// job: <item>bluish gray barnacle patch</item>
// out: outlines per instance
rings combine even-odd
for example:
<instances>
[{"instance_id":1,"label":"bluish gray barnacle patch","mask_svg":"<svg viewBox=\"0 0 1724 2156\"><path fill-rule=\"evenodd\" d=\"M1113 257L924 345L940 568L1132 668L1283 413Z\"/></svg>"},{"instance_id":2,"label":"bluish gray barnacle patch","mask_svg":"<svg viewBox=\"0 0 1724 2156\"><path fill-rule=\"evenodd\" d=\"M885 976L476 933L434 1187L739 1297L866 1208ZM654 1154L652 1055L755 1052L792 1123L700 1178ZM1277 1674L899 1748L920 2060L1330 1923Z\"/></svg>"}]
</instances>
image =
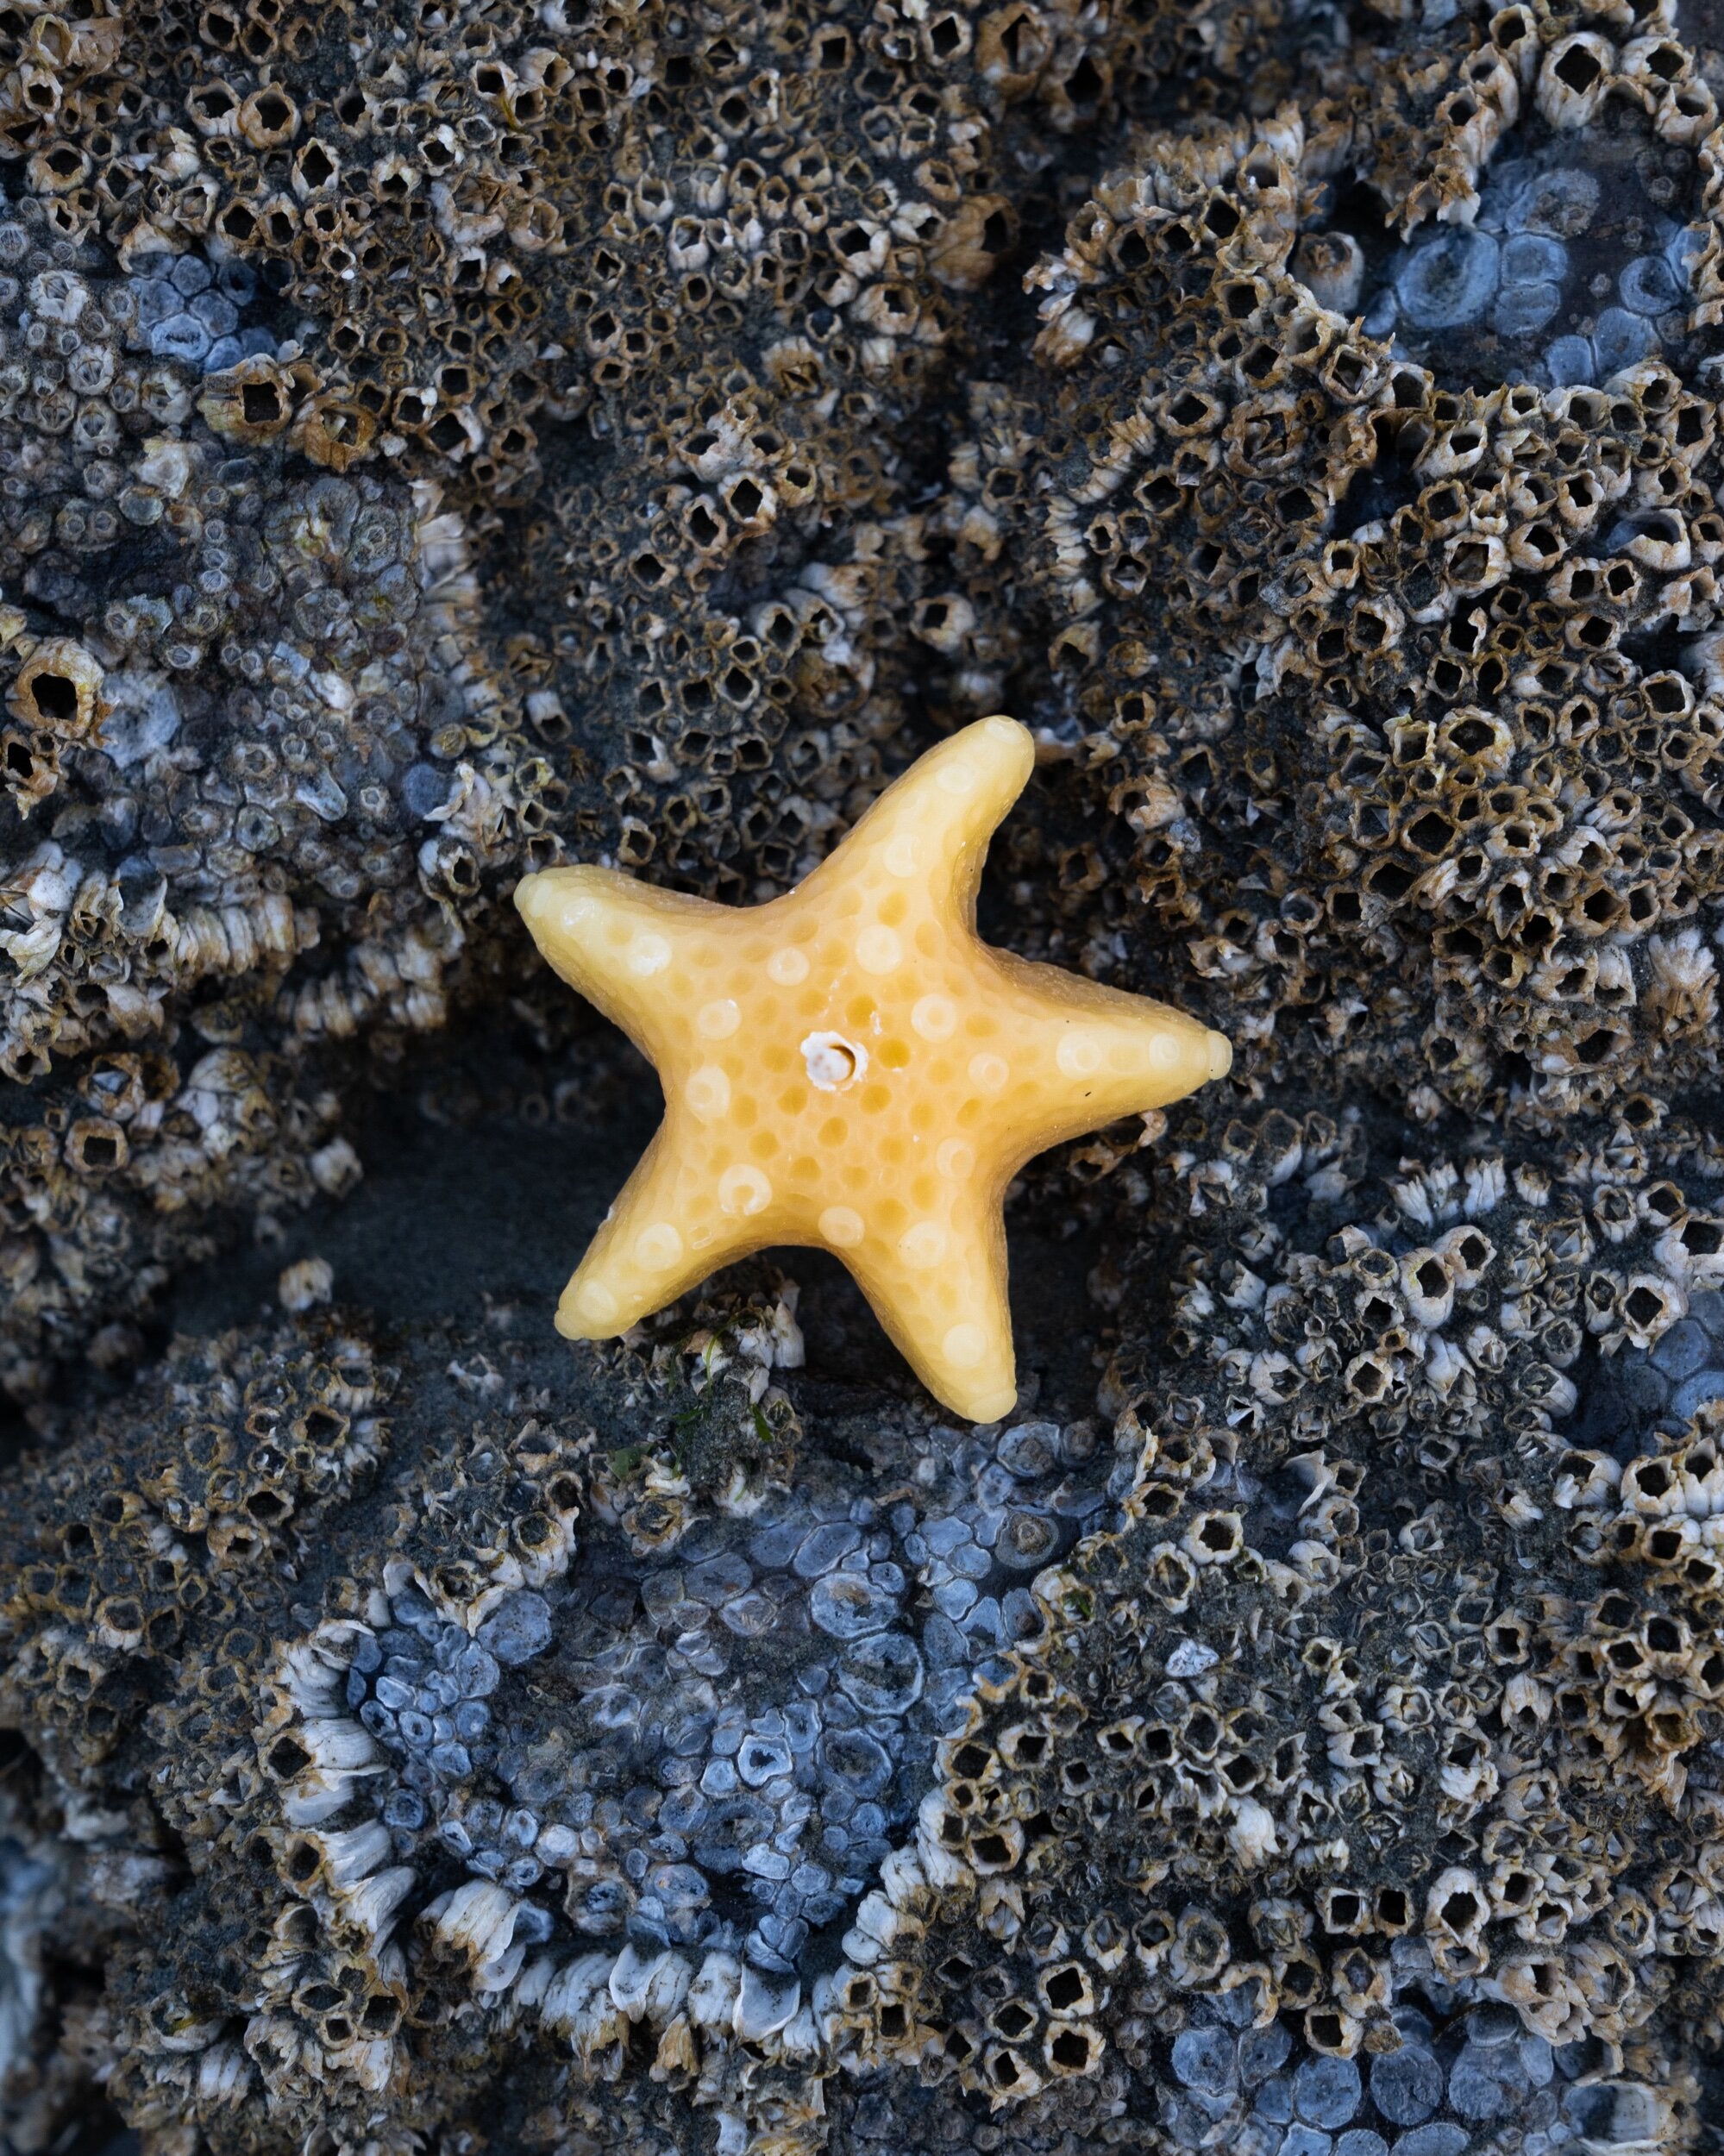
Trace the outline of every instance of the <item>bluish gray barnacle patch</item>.
<instances>
[{"instance_id":1,"label":"bluish gray barnacle patch","mask_svg":"<svg viewBox=\"0 0 1724 2156\"><path fill-rule=\"evenodd\" d=\"M1319 2128L1332 2128L1345 2125L1354 2115L1361 2102L1362 2086L1358 2066L1351 2059L1320 2056L1303 2061L1295 2074L1294 2088L1295 2110L1302 2122Z\"/></svg>"},{"instance_id":2,"label":"bluish gray barnacle patch","mask_svg":"<svg viewBox=\"0 0 1724 2156\"><path fill-rule=\"evenodd\" d=\"M409 1708L402 1712L398 1724L402 1737L408 1745L417 1749L430 1745L434 1739L434 1731L430 1719L417 1709Z\"/></svg>"},{"instance_id":3,"label":"bluish gray barnacle patch","mask_svg":"<svg viewBox=\"0 0 1724 2156\"><path fill-rule=\"evenodd\" d=\"M1248 2086L1253 2086L1276 2073L1286 2061L1292 2049L1292 2039L1287 2028L1278 2021L1247 2031L1240 2040L1238 2057L1240 2075Z\"/></svg>"},{"instance_id":4,"label":"bluish gray barnacle patch","mask_svg":"<svg viewBox=\"0 0 1724 2156\"><path fill-rule=\"evenodd\" d=\"M881 1795L891 1780L891 1760L879 1741L860 1730L837 1730L828 1734L821 1749L823 1771L826 1781L843 1783L858 1800Z\"/></svg>"},{"instance_id":5,"label":"bluish gray barnacle patch","mask_svg":"<svg viewBox=\"0 0 1724 2156\"><path fill-rule=\"evenodd\" d=\"M837 1565L843 1558L859 1547L862 1538L857 1529L845 1523L830 1523L814 1529L802 1542L793 1561L793 1569L799 1578L816 1580Z\"/></svg>"},{"instance_id":6,"label":"bluish gray barnacle patch","mask_svg":"<svg viewBox=\"0 0 1724 2156\"><path fill-rule=\"evenodd\" d=\"M809 1614L814 1624L834 1638L850 1639L879 1630L892 1621L896 1613L893 1599L863 1576L842 1573L829 1576L818 1583L809 1599Z\"/></svg>"},{"instance_id":7,"label":"bluish gray barnacle patch","mask_svg":"<svg viewBox=\"0 0 1724 2156\"><path fill-rule=\"evenodd\" d=\"M1464 2156L1469 2147L1470 2138L1464 2128L1449 2122L1433 2121L1400 2136L1393 2145L1394 2156Z\"/></svg>"},{"instance_id":8,"label":"bluish gray barnacle patch","mask_svg":"<svg viewBox=\"0 0 1724 2156\"><path fill-rule=\"evenodd\" d=\"M768 1736L755 1733L747 1736L738 1752L736 1764L742 1780L750 1787L759 1787L777 1776L790 1774L793 1763L790 1749L781 1736Z\"/></svg>"},{"instance_id":9,"label":"bluish gray barnacle patch","mask_svg":"<svg viewBox=\"0 0 1724 2156\"><path fill-rule=\"evenodd\" d=\"M839 1687L866 1715L902 1715L922 1695L925 1665L915 1643L902 1634L881 1633L857 1642L846 1654L840 1669Z\"/></svg>"},{"instance_id":10,"label":"bluish gray barnacle patch","mask_svg":"<svg viewBox=\"0 0 1724 2156\"><path fill-rule=\"evenodd\" d=\"M201 365L212 341L208 329L189 313L179 311L156 323L151 331L151 349L154 354L181 360L189 365Z\"/></svg>"},{"instance_id":11,"label":"bluish gray barnacle patch","mask_svg":"<svg viewBox=\"0 0 1724 2156\"><path fill-rule=\"evenodd\" d=\"M1693 265L1703 252L1709 236L1709 227L1699 224L1690 224L1677 229L1666 245L1665 254L1685 293L1689 289Z\"/></svg>"},{"instance_id":12,"label":"bluish gray barnacle patch","mask_svg":"<svg viewBox=\"0 0 1724 2156\"><path fill-rule=\"evenodd\" d=\"M1448 2087L1449 2103L1464 2119L1482 2124L1506 2115L1530 2086L1520 2060L1512 2046L1468 2042L1450 2070Z\"/></svg>"},{"instance_id":13,"label":"bluish gray barnacle patch","mask_svg":"<svg viewBox=\"0 0 1724 2156\"><path fill-rule=\"evenodd\" d=\"M244 324L244 310L259 297L257 276L246 263L235 259L214 266L199 255L154 254L138 258L133 275L125 281L125 303L117 314L135 323L154 355L177 359L209 373L231 367L245 357L276 354L277 340L258 323Z\"/></svg>"},{"instance_id":14,"label":"bluish gray barnacle patch","mask_svg":"<svg viewBox=\"0 0 1724 2156\"><path fill-rule=\"evenodd\" d=\"M687 1592L695 1599L714 1608L746 1590L753 1583L753 1575L746 1561L735 1552L724 1552L691 1569L686 1577Z\"/></svg>"},{"instance_id":15,"label":"bluish gray barnacle patch","mask_svg":"<svg viewBox=\"0 0 1724 2156\"><path fill-rule=\"evenodd\" d=\"M1593 342L1600 376L1608 378L1646 356L1657 344L1657 335L1645 317L1621 307L1611 307L1601 312L1594 330Z\"/></svg>"},{"instance_id":16,"label":"bluish gray barnacle patch","mask_svg":"<svg viewBox=\"0 0 1724 2156\"><path fill-rule=\"evenodd\" d=\"M1428 2119L1442 2100L1445 2083L1442 2069L1431 2052L1421 2044L1407 2041L1396 2052L1374 2059L1370 2069L1370 2095L1384 2121L1394 2126L1418 2126Z\"/></svg>"},{"instance_id":17,"label":"bluish gray barnacle patch","mask_svg":"<svg viewBox=\"0 0 1724 2156\"><path fill-rule=\"evenodd\" d=\"M1477 319L1486 310L1496 288L1500 255L1498 242L1489 234L1470 228L1454 228L1417 247L1396 275L1396 289L1401 311L1416 327L1427 329L1455 328Z\"/></svg>"},{"instance_id":18,"label":"bluish gray barnacle patch","mask_svg":"<svg viewBox=\"0 0 1724 2156\"><path fill-rule=\"evenodd\" d=\"M407 767L400 780L402 798L410 813L417 818L423 818L442 805L448 793L448 779L446 772L429 763L417 762Z\"/></svg>"},{"instance_id":19,"label":"bluish gray barnacle patch","mask_svg":"<svg viewBox=\"0 0 1724 2156\"><path fill-rule=\"evenodd\" d=\"M498 1662L513 1666L530 1660L544 1651L551 1639L551 1613L543 1597L526 1589L505 1595L479 1627L478 1644Z\"/></svg>"},{"instance_id":20,"label":"bluish gray barnacle patch","mask_svg":"<svg viewBox=\"0 0 1724 2156\"><path fill-rule=\"evenodd\" d=\"M1567 274L1569 265L1568 251L1558 240L1542 233L1526 232L1515 234L1501 245L1500 276L1503 286L1528 286L1548 283L1559 284Z\"/></svg>"},{"instance_id":21,"label":"bluish gray barnacle patch","mask_svg":"<svg viewBox=\"0 0 1724 2156\"><path fill-rule=\"evenodd\" d=\"M1278 2075L1263 2084L1258 2094L1254 2109L1257 2117L1268 2124L1276 2126L1290 2124L1293 2115L1291 2080L1286 2075Z\"/></svg>"},{"instance_id":22,"label":"bluish gray barnacle patch","mask_svg":"<svg viewBox=\"0 0 1724 2156\"><path fill-rule=\"evenodd\" d=\"M1684 1420L1695 1413L1708 1401L1724 1399L1724 1368L1711 1368L1697 1372L1677 1386L1671 1401L1672 1414Z\"/></svg>"},{"instance_id":23,"label":"bluish gray barnacle patch","mask_svg":"<svg viewBox=\"0 0 1724 2156\"><path fill-rule=\"evenodd\" d=\"M1558 385L1593 383L1597 373L1597 361L1590 339L1570 334L1555 339L1545 349L1545 366L1553 385Z\"/></svg>"},{"instance_id":24,"label":"bluish gray barnacle patch","mask_svg":"<svg viewBox=\"0 0 1724 2156\"><path fill-rule=\"evenodd\" d=\"M1619 291L1624 307L1645 316L1658 316L1676 306L1682 296L1682 283L1666 255L1650 254L1636 258L1627 265L1619 277Z\"/></svg>"},{"instance_id":25,"label":"bluish gray barnacle patch","mask_svg":"<svg viewBox=\"0 0 1724 2156\"><path fill-rule=\"evenodd\" d=\"M1553 283L1533 282L1507 286L1500 291L1491 315L1492 326L1503 336L1522 336L1533 334L1550 322L1561 304L1561 286Z\"/></svg>"},{"instance_id":26,"label":"bluish gray barnacle patch","mask_svg":"<svg viewBox=\"0 0 1724 2156\"><path fill-rule=\"evenodd\" d=\"M202 291L191 300L186 311L203 325L212 339L232 334L239 325L239 311L233 301L214 289Z\"/></svg>"},{"instance_id":27,"label":"bluish gray barnacle patch","mask_svg":"<svg viewBox=\"0 0 1724 2156\"><path fill-rule=\"evenodd\" d=\"M1185 2086L1206 2096L1227 2095L1234 2084L1236 2072L1235 2040L1223 2029L1213 2028L1187 2029L1175 2039L1171 2051L1174 2072Z\"/></svg>"},{"instance_id":28,"label":"bluish gray barnacle patch","mask_svg":"<svg viewBox=\"0 0 1724 2156\"><path fill-rule=\"evenodd\" d=\"M399 1786L391 1792L385 1802L382 1812L383 1821L392 1828L405 1833L415 1833L425 1824L427 1809L423 1796L412 1789Z\"/></svg>"},{"instance_id":29,"label":"bluish gray barnacle patch","mask_svg":"<svg viewBox=\"0 0 1724 2156\"><path fill-rule=\"evenodd\" d=\"M1598 180L1592 172L1574 167L1563 167L1533 175L1521 184L1507 207L1506 222L1510 231L1547 234L1570 239L1586 230L1599 209L1600 191Z\"/></svg>"},{"instance_id":30,"label":"bluish gray barnacle patch","mask_svg":"<svg viewBox=\"0 0 1724 2156\"><path fill-rule=\"evenodd\" d=\"M1648 1360L1668 1378L1677 1382L1706 1365L1713 1348L1708 1332L1692 1315L1677 1323L1651 1349Z\"/></svg>"},{"instance_id":31,"label":"bluish gray barnacle patch","mask_svg":"<svg viewBox=\"0 0 1724 2156\"><path fill-rule=\"evenodd\" d=\"M1398 351L1458 383L1521 380L1548 387L1600 383L1661 348L1676 364L1690 336L1686 299L1692 263L1707 243L1707 228L1676 222L1693 197L1666 172L1652 172L1644 160L1592 169L1552 160L1575 153L1529 116L1515 137L1526 154L1500 156L1483 174L1473 225L1425 228L1387 257L1371 255L1378 283L1360 295L1361 319L1367 335L1395 341Z\"/></svg>"}]
</instances>

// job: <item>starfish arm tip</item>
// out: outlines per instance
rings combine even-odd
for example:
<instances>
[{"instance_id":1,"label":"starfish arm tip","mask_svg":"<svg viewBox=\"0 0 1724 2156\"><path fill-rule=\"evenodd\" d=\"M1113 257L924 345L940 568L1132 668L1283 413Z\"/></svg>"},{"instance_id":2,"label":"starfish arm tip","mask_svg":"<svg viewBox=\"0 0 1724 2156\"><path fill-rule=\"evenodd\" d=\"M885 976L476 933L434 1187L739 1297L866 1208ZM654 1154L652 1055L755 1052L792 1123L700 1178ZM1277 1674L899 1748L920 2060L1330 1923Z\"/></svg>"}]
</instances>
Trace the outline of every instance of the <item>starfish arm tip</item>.
<instances>
[{"instance_id":1,"label":"starfish arm tip","mask_svg":"<svg viewBox=\"0 0 1724 2156\"><path fill-rule=\"evenodd\" d=\"M1009 1377L1002 1381L978 1386L961 1401L956 1399L950 1403L974 1424L987 1424L1001 1420L1013 1410L1017 1399L1016 1377Z\"/></svg>"},{"instance_id":2,"label":"starfish arm tip","mask_svg":"<svg viewBox=\"0 0 1724 2156\"><path fill-rule=\"evenodd\" d=\"M1008 714L994 713L979 721L980 730L1003 746L1009 745L1020 754L1027 749L1032 757L1034 749L1033 738L1029 729Z\"/></svg>"},{"instance_id":3,"label":"starfish arm tip","mask_svg":"<svg viewBox=\"0 0 1724 2156\"><path fill-rule=\"evenodd\" d=\"M596 1340L616 1337L627 1329L629 1319L617 1295L596 1276L584 1279L578 1271L564 1289L553 1319L558 1334L569 1340Z\"/></svg>"},{"instance_id":4,"label":"starfish arm tip","mask_svg":"<svg viewBox=\"0 0 1724 2156\"><path fill-rule=\"evenodd\" d=\"M544 873L528 874L517 885L513 894L515 906L530 929L535 928L550 906L551 896Z\"/></svg>"},{"instance_id":5,"label":"starfish arm tip","mask_svg":"<svg viewBox=\"0 0 1724 2156\"><path fill-rule=\"evenodd\" d=\"M1035 764L1035 738L1026 725L1006 714L995 714L976 723L974 729L1005 774L1015 780L1018 791L1027 782Z\"/></svg>"}]
</instances>

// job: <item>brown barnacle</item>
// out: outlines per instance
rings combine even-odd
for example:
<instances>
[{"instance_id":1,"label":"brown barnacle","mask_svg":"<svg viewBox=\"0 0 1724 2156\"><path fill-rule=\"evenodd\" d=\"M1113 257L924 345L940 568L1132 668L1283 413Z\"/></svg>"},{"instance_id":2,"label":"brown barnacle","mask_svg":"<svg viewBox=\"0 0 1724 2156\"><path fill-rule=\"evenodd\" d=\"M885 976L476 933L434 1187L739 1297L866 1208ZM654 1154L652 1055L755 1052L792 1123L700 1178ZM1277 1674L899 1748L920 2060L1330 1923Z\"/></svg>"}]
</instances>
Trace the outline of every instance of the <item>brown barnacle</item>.
<instances>
[{"instance_id":1,"label":"brown barnacle","mask_svg":"<svg viewBox=\"0 0 1724 2156\"><path fill-rule=\"evenodd\" d=\"M1464 1867L1451 1865L1439 1872L1427 1891L1424 1930L1441 1965L1456 1975L1480 1973L1489 1961L1483 1943L1484 1928L1490 1916L1489 1899L1475 1874Z\"/></svg>"},{"instance_id":2,"label":"brown barnacle","mask_svg":"<svg viewBox=\"0 0 1724 2156\"><path fill-rule=\"evenodd\" d=\"M292 423L298 401L316 380L310 369L299 363L286 367L263 356L254 356L222 373L207 376L198 403L199 412L212 429L223 437L241 442L268 441L281 434Z\"/></svg>"},{"instance_id":3,"label":"brown barnacle","mask_svg":"<svg viewBox=\"0 0 1724 2156\"><path fill-rule=\"evenodd\" d=\"M1414 1323L1429 1331L1447 1322L1453 1307L1455 1282L1441 1251L1429 1247L1409 1251L1400 1262L1400 1286Z\"/></svg>"},{"instance_id":4,"label":"brown barnacle","mask_svg":"<svg viewBox=\"0 0 1724 2156\"><path fill-rule=\"evenodd\" d=\"M80 642L59 636L41 641L30 650L7 694L7 707L20 722L58 741L84 741L98 732L108 707L103 696L103 668Z\"/></svg>"},{"instance_id":5,"label":"brown barnacle","mask_svg":"<svg viewBox=\"0 0 1724 2156\"><path fill-rule=\"evenodd\" d=\"M1668 1226L1653 1247L1653 1254L1664 1272L1679 1280L1711 1283L1724 1277L1724 1220L1700 1213L1685 1211Z\"/></svg>"},{"instance_id":6,"label":"brown barnacle","mask_svg":"<svg viewBox=\"0 0 1724 2156\"><path fill-rule=\"evenodd\" d=\"M1025 1838L1023 1825L1016 1820L1007 1818L983 1825L969 1835L966 1851L970 1866L979 1875L1010 1871L1020 1860L1024 1852Z\"/></svg>"},{"instance_id":7,"label":"brown barnacle","mask_svg":"<svg viewBox=\"0 0 1724 2156\"><path fill-rule=\"evenodd\" d=\"M241 104L235 120L237 132L252 147L261 149L276 148L292 140L299 128L300 115L294 100L279 88L270 86L252 92Z\"/></svg>"},{"instance_id":8,"label":"brown barnacle","mask_svg":"<svg viewBox=\"0 0 1724 2156\"><path fill-rule=\"evenodd\" d=\"M80 1117L68 1129L64 1144L64 1157L75 1172L88 1176L99 1176L125 1167L129 1156L128 1137L119 1124L107 1118Z\"/></svg>"},{"instance_id":9,"label":"brown barnacle","mask_svg":"<svg viewBox=\"0 0 1724 2156\"><path fill-rule=\"evenodd\" d=\"M1016 213L1008 198L998 194L979 193L967 196L956 210L940 224L929 251L929 268L937 279L950 289L964 292L981 289L1016 243L1018 223Z\"/></svg>"},{"instance_id":10,"label":"brown barnacle","mask_svg":"<svg viewBox=\"0 0 1724 2156\"><path fill-rule=\"evenodd\" d=\"M8 730L0 735L0 776L23 816L57 789L60 778L60 743L53 735L45 730L24 731Z\"/></svg>"},{"instance_id":11,"label":"brown barnacle","mask_svg":"<svg viewBox=\"0 0 1724 2156\"><path fill-rule=\"evenodd\" d=\"M1687 1296L1679 1284L1661 1275L1637 1271L1626 1280L1615 1309L1621 1329L1618 1336L1639 1350L1648 1349L1686 1313Z\"/></svg>"},{"instance_id":12,"label":"brown barnacle","mask_svg":"<svg viewBox=\"0 0 1724 2156\"><path fill-rule=\"evenodd\" d=\"M377 431L376 417L362 401L336 388L317 392L302 404L294 417L289 438L290 446L318 464L342 473L372 456Z\"/></svg>"},{"instance_id":13,"label":"brown barnacle","mask_svg":"<svg viewBox=\"0 0 1724 2156\"><path fill-rule=\"evenodd\" d=\"M1228 1564L1244 1548L1244 1526L1241 1514L1230 1511L1207 1511L1195 1515L1182 1537L1181 1545L1194 1564L1202 1567Z\"/></svg>"},{"instance_id":14,"label":"brown barnacle","mask_svg":"<svg viewBox=\"0 0 1724 2156\"><path fill-rule=\"evenodd\" d=\"M1695 72L1692 55L1680 40L1655 27L1652 31L1630 39L1623 47L1616 63L1621 84L1648 112L1655 112L1669 90L1691 81Z\"/></svg>"},{"instance_id":15,"label":"brown barnacle","mask_svg":"<svg viewBox=\"0 0 1724 2156\"><path fill-rule=\"evenodd\" d=\"M1602 1511L1611 1508L1624 1471L1619 1463L1608 1454L1579 1449L1565 1451L1558 1461L1552 1494L1554 1501L1561 1509Z\"/></svg>"}]
</instances>

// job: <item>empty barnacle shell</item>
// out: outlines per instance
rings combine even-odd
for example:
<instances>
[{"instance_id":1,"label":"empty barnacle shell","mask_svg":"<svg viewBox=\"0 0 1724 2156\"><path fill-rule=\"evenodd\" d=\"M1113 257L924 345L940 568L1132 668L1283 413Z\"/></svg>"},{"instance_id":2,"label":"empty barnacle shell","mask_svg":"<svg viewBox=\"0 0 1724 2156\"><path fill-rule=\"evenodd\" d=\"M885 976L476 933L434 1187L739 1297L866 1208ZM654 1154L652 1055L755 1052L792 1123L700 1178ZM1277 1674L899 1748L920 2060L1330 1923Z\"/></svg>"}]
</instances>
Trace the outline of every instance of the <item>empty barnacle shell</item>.
<instances>
[{"instance_id":1,"label":"empty barnacle shell","mask_svg":"<svg viewBox=\"0 0 1724 2156\"><path fill-rule=\"evenodd\" d=\"M317 392L300 406L293 417L290 444L318 464L341 473L372 455L376 428L375 417L361 402L332 389ZM243 412L246 392L241 388L239 402Z\"/></svg>"},{"instance_id":2,"label":"empty barnacle shell","mask_svg":"<svg viewBox=\"0 0 1724 2156\"><path fill-rule=\"evenodd\" d=\"M55 636L36 643L25 658L7 693L8 708L23 723L59 740L81 740L98 731L105 709L103 699L103 669L89 650L72 638Z\"/></svg>"},{"instance_id":3,"label":"empty barnacle shell","mask_svg":"<svg viewBox=\"0 0 1724 2156\"><path fill-rule=\"evenodd\" d=\"M198 401L198 411L216 433L241 442L270 440L283 432L292 422L300 399L309 384L304 378L310 370L281 367L274 360L259 356L242 360L229 371L208 379Z\"/></svg>"}]
</instances>

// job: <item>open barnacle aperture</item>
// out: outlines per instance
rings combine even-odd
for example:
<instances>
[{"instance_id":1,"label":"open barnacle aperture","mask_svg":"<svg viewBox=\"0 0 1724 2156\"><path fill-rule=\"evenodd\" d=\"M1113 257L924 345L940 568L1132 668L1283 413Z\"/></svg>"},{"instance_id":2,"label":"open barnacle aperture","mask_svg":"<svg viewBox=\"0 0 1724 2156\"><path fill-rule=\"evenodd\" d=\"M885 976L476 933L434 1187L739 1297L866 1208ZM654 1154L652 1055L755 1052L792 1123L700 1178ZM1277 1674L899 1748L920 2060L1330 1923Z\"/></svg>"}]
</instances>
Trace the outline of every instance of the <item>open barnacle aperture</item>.
<instances>
[{"instance_id":1,"label":"open barnacle aperture","mask_svg":"<svg viewBox=\"0 0 1724 2156\"><path fill-rule=\"evenodd\" d=\"M591 867L557 868L524 880L516 902L555 970L628 1031L662 1073L668 1110L660 1132L566 1288L556 1322L570 1338L611 1337L743 1253L774 1244L814 1244L837 1252L919 1376L945 1404L981 1421L1006 1413L1016 1398L1001 1205L1012 1174L1048 1145L1180 1098L1230 1068L1226 1039L1168 1007L987 948L975 936L975 898L987 840L1028 779L1034 752L1025 728L999 716L980 721L928 753L880 799L823 868L781 899L741 912L646 887L619 872Z\"/></svg>"}]
</instances>

